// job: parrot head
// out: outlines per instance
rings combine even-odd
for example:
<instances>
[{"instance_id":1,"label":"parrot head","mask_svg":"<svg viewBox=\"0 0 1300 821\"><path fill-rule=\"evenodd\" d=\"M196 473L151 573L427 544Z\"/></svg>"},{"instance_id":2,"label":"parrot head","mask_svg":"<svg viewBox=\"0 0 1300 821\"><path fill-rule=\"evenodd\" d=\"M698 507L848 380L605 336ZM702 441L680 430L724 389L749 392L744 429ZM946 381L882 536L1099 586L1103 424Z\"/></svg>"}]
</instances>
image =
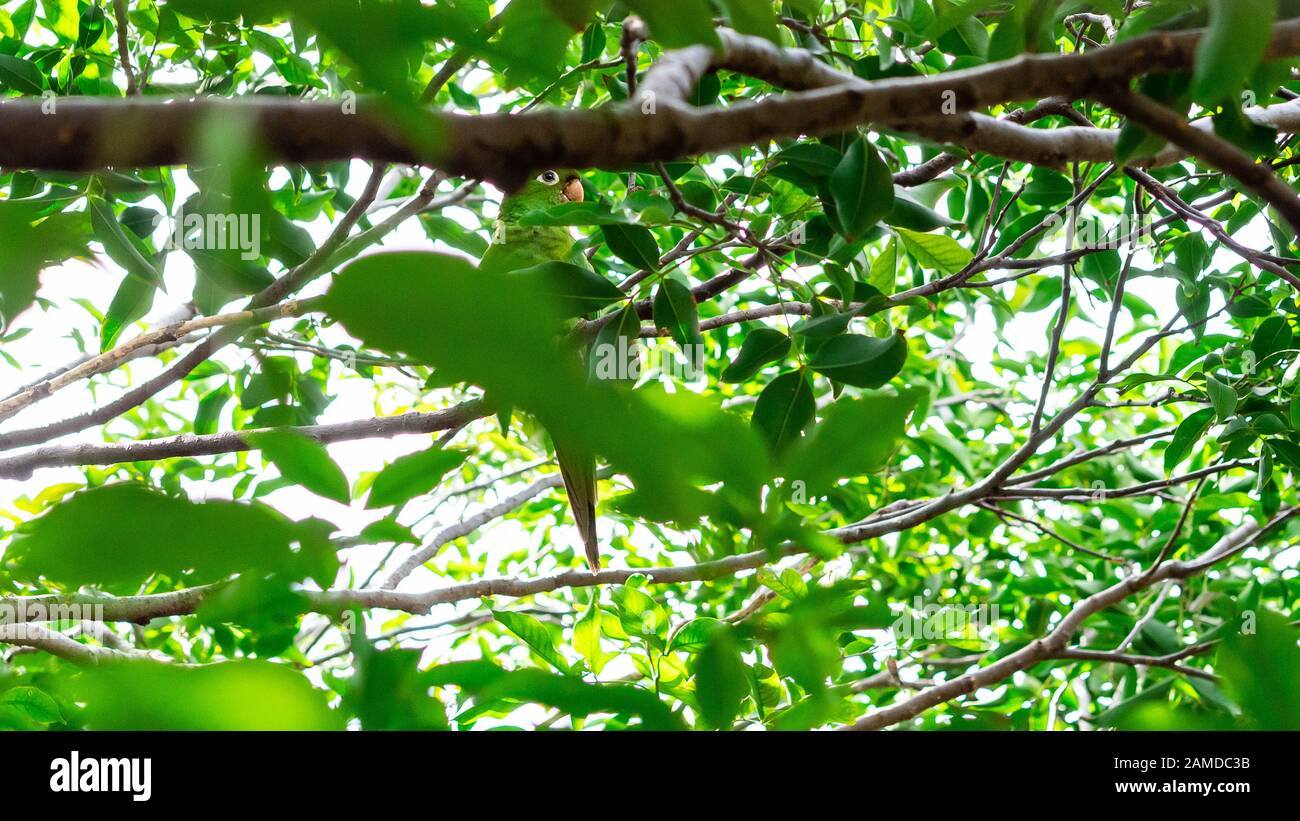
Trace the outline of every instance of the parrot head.
<instances>
[{"instance_id":1,"label":"parrot head","mask_svg":"<svg viewBox=\"0 0 1300 821\"><path fill-rule=\"evenodd\" d=\"M584 198L584 191L580 177L576 171L565 169L543 171L525 183L521 188L504 198L501 205L501 219L510 220L525 212L544 209L567 202L582 202Z\"/></svg>"}]
</instances>

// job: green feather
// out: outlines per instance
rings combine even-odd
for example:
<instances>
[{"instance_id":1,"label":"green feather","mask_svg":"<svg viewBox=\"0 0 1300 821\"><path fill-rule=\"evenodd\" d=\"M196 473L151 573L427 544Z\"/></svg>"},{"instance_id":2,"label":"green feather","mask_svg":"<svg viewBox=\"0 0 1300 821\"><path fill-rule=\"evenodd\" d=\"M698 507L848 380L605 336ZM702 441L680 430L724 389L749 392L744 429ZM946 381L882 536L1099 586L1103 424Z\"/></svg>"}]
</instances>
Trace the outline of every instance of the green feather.
<instances>
[{"instance_id":1,"label":"green feather","mask_svg":"<svg viewBox=\"0 0 1300 821\"><path fill-rule=\"evenodd\" d=\"M533 178L520 189L503 200L494 227L492 243L480 262L480 269L502 272L553 261L569 261L588 267L580 251L575 254L575 243L565 226L524 226L520 220L529 213L546 209L566 202L560 183L548 184ZM559 172L559 181L566 180L571 172Z\"/></svg>"},{"instance_id":2,"label":"green feather","mask_svg":"<svg viewBox=\"0 0 1300 821\"><path fill-rule=\"evenodd\" d=\"M525 226L520 222L525 214L559 205L566 201L561 184L575 174L560 170L555 183L549 184L535 178L503 200L494 227L493 240L480 262L480 270L505 272L553 261L566 261L590 268L588 262L564 226ZM599 571L600 564L596 525L596 464L594 455L580 447L556 441L555 446L556 457L574 518L580 532L589 566L593 572Z\"/></svg>"}]
</instances>

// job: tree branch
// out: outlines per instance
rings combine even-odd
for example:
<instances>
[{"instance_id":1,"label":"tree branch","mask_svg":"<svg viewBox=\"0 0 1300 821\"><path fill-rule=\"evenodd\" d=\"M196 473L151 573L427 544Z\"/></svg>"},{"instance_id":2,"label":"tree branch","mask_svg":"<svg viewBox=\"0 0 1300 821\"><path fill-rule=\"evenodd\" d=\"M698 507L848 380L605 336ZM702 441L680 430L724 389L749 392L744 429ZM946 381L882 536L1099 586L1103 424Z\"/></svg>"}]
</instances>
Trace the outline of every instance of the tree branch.
<instances>
[{"instance_id":1,"label":"tree branch","mask_svg":"<svg viewBox=\"0 0 1300 821\"><path fill-rule=\"evenodd\" d=\"M166 100L139 98L107 102L86 98L61 99L54 114L43 113L41 99L15 99L0 103L0 166L70 170L185 164L200 159L199 127L211 117L248 117L268 156L280 162L327 162L359 157L376 161L434 165L452 175L488 180L512 190L538 167L618 168L802 135L833 133L868 123L917 131L1015 159L1051 163L1113 156L1113 141L1091 128L1032 129L981 115L951 116L1027 97L1078 99L1125 87L1133 75L1181 70L1191 65L1203 30L1150 34L1115 46L1064 55L1025 54L1007 61L930 76L854 82L800 50L782 50L761 38L721 31L722 49L705 65L697 46L659 72L652 70L642 85L664 93L648 115L636 99L597 110L552 110L474 115L433 112L396 115L380 100L359 100L357 109L336 103L253 98ZM720 107L695 108L670 96L699 74L701 64L706 70L732 69L790 87L809 86L810 90ZM1300 54L1300 19L1277 23L1267 56L1277 58ZM1300 108L1268 113L1269 121Z\"/></svg>"},{"instance_id":2,"label":"tree branch","mask_svg":"<svg viewBox=\"0 0 1300 821\"><path fill-rule=\"evenodd\" d=\"M121 443L64 445L49 446L0 459L0 478L26 479L35 469L61 466L106 465L189 456L212 455L251 450L247 437L263 431L262 428L202 435L187 434L173 437ZM442 411L423 413L407 413L395 416L338 423L296 427L291 429L324 443L416 433L429 433L455 428L489 414L491 410L476 399Z\"/></svg>"},{"instance_id":3,"label":"tree branch","mask_svg":"<svg viewBox=\"0 0 1300 821\"><path fill-rule=\"evenodd\" d=\"M1154 574L1135 574L1085 599L1069 611L1054 630L1024 647L982 668L927 689L907 700L869 713L849 728L859 730L881 729L911 719L928 709L1002 680L1041 661L1050 659L1066 651L1068 642L1086 619L1152 584L1169 579L1180 580L1196 574L1252 544L1278 524L1300 513L1300 507L1292 507L1278 513L1262 526L1252 521L1227 535L1201 559L1189 562L1169 562L1160 566Z\"/></svg>"},{"instance_id":4,"label":"tree branch","mask_svg":"<svg viewBox=\"0 0 1300 821\"><path fill-rule=\"evenodd\" d=\"M126 0L113 0L113 7L115 18L116 37L118 45L120 63L125 74L127 84L126 95L130 97L140 94L140 90L137 84L135 73L131 64L128 36L128 17Z\"/></svg>"},{"instance_id":5,"label":"tree branch","mask_svg":"<svg viewBox=\"0 0 1300 821\"><path fill-rule=\"evenodd\" d=\"M1262 164L1231 143L1217 136L1208 128L1195 128L1177 113L1146 96L1124 88L1103 90L1095 97L1136 123L1182 148L1209 165L1234 177L1250 191L1272 205L1289 223L1293 232L1300 233L1300 196L1266 164Z\"/></svg>"}]
</instances>

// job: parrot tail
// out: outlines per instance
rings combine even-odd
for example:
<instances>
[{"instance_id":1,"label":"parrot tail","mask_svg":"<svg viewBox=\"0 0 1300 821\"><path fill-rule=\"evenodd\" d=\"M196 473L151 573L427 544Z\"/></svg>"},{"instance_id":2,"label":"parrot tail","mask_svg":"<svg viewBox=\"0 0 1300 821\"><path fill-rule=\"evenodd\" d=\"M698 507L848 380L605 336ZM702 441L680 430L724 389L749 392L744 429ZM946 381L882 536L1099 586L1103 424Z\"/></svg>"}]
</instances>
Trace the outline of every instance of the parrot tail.
<instances>
[{"instance_id":1,"label":"parrot tail","mask_svg":"<svg viewBox=\"0 0 1300 821\"><path fill-rule=\"evenodd\" d=\"M576 455L557 445L556 457L574 518L584 545L586 557L592 573L598 572L601 567L597 537L595 505L596 501L596 473L594 457Z\"/></svg>"}]
</instances>

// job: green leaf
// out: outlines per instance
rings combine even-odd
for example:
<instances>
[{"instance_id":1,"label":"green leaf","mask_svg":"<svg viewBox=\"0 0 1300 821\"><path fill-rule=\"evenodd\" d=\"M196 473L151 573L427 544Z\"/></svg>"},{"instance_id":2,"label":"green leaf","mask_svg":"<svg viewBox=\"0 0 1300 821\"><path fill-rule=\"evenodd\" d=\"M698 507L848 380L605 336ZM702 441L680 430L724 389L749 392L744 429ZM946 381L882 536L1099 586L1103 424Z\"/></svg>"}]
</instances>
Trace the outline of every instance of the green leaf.
<instances>
[{"instance_id":1,"label":"green leaf","mask_svg":"<svg viewBox=\"0 0 1300 821\"><path fill-rule=\"evenodd\" d=\"M818 348L809 363L810 368L836 381L857 387L877 388L889 381L901 371L907 359L907 342L900 331L888 337L879 338L850 334L833 338Z\"/></svg>"},{"instance_id":2,"label":"green leaf","mask_svg":"<svg viewBox=\"0 0 1300 821\"><path fill-rule=\"evenodd\" d=\"M264 456L275 465L283 476L317 494L347 505L351 497L348 480L341 468L331 459L324 445L312 438L289 429L277 429L247 434L243 436L253 448L261 449Z\"/></svg>"},{"instance_id":3,"label":"green leaf","mask_svg":"<svg viewBox=\"0 0 1300 821\"><path fill-rule=\"evenodd\" d=\"M606 37L603 26L597 21L588 26L583 34L581 61L585 63L599 59L604 52L606 45Z\"/></svg>"},{"instance_id":4,"label":"green leaf","mask_svg":"<svg viewBox=\"0 0 1300 821\"><path fill-rule=\"evenodd\" d=\"M595 674L599 674L611 657L601 646L600 641L602 622L602 611L596 598L594 598L579 620L575 623L573 631L573 647L585 659L590 670Z\"/></svg>"},{"instance_id":5,"label":"green leaf","mask_svg":"<svg viewBox=\"0 0 1300 821\"><path fill-rule=\"evenodd\" d=\"M29 525L26 533L11 544L4 557L11 562L15 578L34 580L39 577L72 587L90 584L109 586L136 586L157 573L196 584L215 581L234 573L257 569L272 571L287 569L294 560L288 544L299 536L291 523L267 507L221 500L196 503L167 496L142 485L120 482L83 491L66 499Z\"/></svg>"},{"instance_id":6,"label":"green leaf","mask_svg":"<svg viewBox=\"0 0 1300 821\"><path fill-rule=\"evenodd\" d=\"M727 729L732 725L750 688L750 672L742 657L740 648L729 625L722 624L714 631L707 644L695 655L693 667L697 701L701 715L708 724L719 729Z\"/></svg>"},{"instance_id":7,"label":"green leaf","mask_svg":"<svg viewBox=\"0 0 1300 821\"><path fill-rule=\"evenodd\" d=\"M28 719L39 724L49 725L62 722L63 718L56 702L48 695L39 689L29 686L17 686L0 693L0 706L8 706L16 709Z\"/></svg>"},{"instance_id":8,"label":"green leaf","mask_svg":"<svg viewBox=\"0 0 1300 821\"><path fill-rule=\"evenodd\" d=\"M1286 618L1268 609L1256 613L1253 632L1235 631L1226 638L1216 664L1216 671L1222 674L1235 701L1252 728L1266 730L1300 730L1300 694L1294 684L1300 674L1300 653L1295 640L1295 631Z\"/></svg>"},{"instance_id":9,"label":"green leaf","mask_svg":"<svg viewBox=\"0 0 1300 821\"><path fill-rule=\"evenodd\" d=\"M106 28L106 18L103 10L97 5L90 5L80 17L77 39L77 47L82 50L88 50L102 37Z\"/></svg>"},{"instance_id":10,"label":"green leaf","mask_svg":"<svg viewBox=\"0 0 1300 821\"><path fill-rule=\"evenodd\" d=\"M784 149L774 157L774 163L792 166L800 172L815 180L827 179L841 163L843 156L835 147L824 143L810 142L802 142ZM747 193L747 188L739 193Z\"/></svg>"},{"instance_id":11,"label":"green leaf","mask_svg":"<svg viewBox=\"0 0 1300 821\"><path fill-rule=\"evenodd\" d=\"M372 543L385 542L392 542L398 544L420 544L421 540L406 526L401 524L392 518L385 518L371 523L362 529L359 535Z\"/></svg>"},{"instance_id":12,"label":"green leaf","mask_svg":"<svg viewBox=\"0 0 1300 821\"><path fill-rule=\"evenodd\" d=\"M534 650L541 658L561 672L569 672L569 666L556 647L552 634L539 620L527 614L507 611L495 611L494 615L495 619Z\"/></svg>"},{"instance_id":13,"label":"green leaf","mask_svg":"<svg viewBox=\"0 0 1300 821\"><path fill-rule=\"evenodd\" d=\"M113 347L124 328L145 316L152 307L157 289L155 283L143 280L128 274L123 278L105 315L101 329L100 351L106 351Z\"/></svg>"},{"instance_id":14,"label":"green leaf","mask_svg":"<svg viewBox=\"0 0 1300 821\"><path fill-rule=\"evenodd\" d=\"M273 282L275 278L265 267L252 261L241 259L239 251L223 251L194 248L186 251L193 261L199 277L226 292L247 295L257 294Z\"/></svg>"},{"instance_id":15,"label":"green leaf","mask_svg":"<svg viewBox=\"0 0 1300 821\"><path fill-rule=\"evenodd\" d=\"M829 177L828 186L835 204L835 212L844 234L851 239L861 236L895 208L894 189L891 173L874 147L863 138L854 141Z\"/></svg>"},{"instance_id":16,"label":"green leaf","mask_svg":"<svg viewBox=\"0 0 1300 821\"><path fill-rule=\"evenodd\" d=\"M1300 446L1286 439L1276 437L1266 440L1269 448L1281 458L1293 471L1300 471Z\"/></svg>"},{"instance_id":17,"label":"green leaf","mask_svg":"<svg viewBox=\"0 0 1300 821\"><path fill-rule=\"evenodd\" d=\"M746 335L740 351L735 358L722 373L721 381L735 383L744 382L758 372L764 365L783 359L790 350L792 343L789 337L777 330L768 328L756 328Z\"/></svg>"},{"instance_id":18,"label":"green leaf","mask_svg":"<svg viewBox=\"0 0 1300 821\"><path fill-rule=\"evenodd\" d=\"M806 595L808 590L807 585L801 575L791 568L785 569L778 575L767 568L761 568L757 573L757 578L759 582L787 601L797 601Z\"/></svg>"},{"instance_id":19,"label":"green leaf","mask_svg":"<svg viewBox=\"0 0 1300 821\"><path fill-rule=\"evenodd\" d=\"M812 493L820 493L841 478L865 475L881 469L896 449L898 439L903 435L907 421L917 402L917 395L909 393L901 396L883 394L839 401L830 406L824 417L787 455L784 461L784 474L788 479L802 481Z\"/></svg>"},{"instance_id":20,"label":"green leaf","mask_svg":"<svg viewBox=\"0 0 1300 821\"><path fill-rule=\"evenodd\" d=\"M1244 295L1227 305L1227 313L1235 318L1260 318L1268 316L1273 312L1273 306L1268 300L1256 295Z\"/></svg>"},{"instance_id":21,"label":"green leaf","mask_svg":"<svg viewBox=\"0 0 1300 821\"><path fill-rule=\"evenodd\" d=\"M323 41L355 65L366 87L403 101L413 98L411 83L414 67L419 67L425 41L450 35L469 40L476 23L481 24L473 15L423 5L415 0L395 0L391 2L359 4L337 0L279 0L275 5L296 23L318 32ZM178 7L188 16L198 16L203 10L219 19L231 19L232 13L238 12L253 20L265 19L266 11L264 0L186 0L182 6L173 0L168 6ZM374 48L375 43L385 43L385 48ZM522 6L542 7L531 3Z\"/></svg>"},{"instance_id":22,"label":"green leaf","mask_svg":"<svg viewBox=\"0 0 1300 821\"><path fill-rule=\"evenodd\" d=\"M432 671L421 669L422 650L395 648L378 651L363 634L351 639L356 671L343 694L343 706L355 714L364 730L448 730L446 709L430 691L435 686Z\"/></svg>"},{"instance_id":23,"label":"green leaf","mask_svg":"<svg viewBox=\"0 0 1300 821\"><path fill-rule=\"evenodd\" d=\"M216 431L218 421L221 411L233 395L228 385L221 385L218 389L211 391L200 400L194 419L194 433L198 435L210 434Z\"/></svg>"},{"instance_id":24,"label":"green leaf","mask_svg":"<svg viewBox=\"0 0 1300 821\"><path fill-rule=\"evenodd\" d=\"M718 619L709 617L700 617L688 621L672 634L665 652L674 652L697 653L705 647L714 633L726 625Z\"/></svg>"},{"instance_id":25,"label":"green leaf","mask_svg":"<svg viewBox=\"0 0 1300 821\"><path fill-rule=\"evenodd\" d=\"M552 81L558 77L565 52L573 36L581 27L559 18L542 2L511 4L506 8L498 41L487 49L494 54L496 64L502 67L507 86L513 88L535 81Z\"/></svg>"},{"instance_id":26,"label":"green leaf","mask_svg":"<svg viewBox=\"0 0 1300 821\"><path fill-rule=\"evenodd\" d=\"M1264 320L1255 331L1250 343L1250 348L1255 357L1256 367L1264 367L1277 364L1275 355L1289 349L1292 344L1293 334L1286 318L1274 316Z\"/></svg>"},{"instance_id":27,"label":"green leaf","mask_svg":"<svg viewBox=\"0 0 1300 821\"><path fill-rule=\"evenodd\" d=\"M606 244L613 253L627 263L639 269L655 271L659 268L660 253L654 238L649 229L643 226L633 224L611 223L602 225L600 230Z\"/></svg>"},{"instance_id":28,"label":"green leaf","mask_svg":"<svg viewBox=\"0 0 1300 821\"><path fill-rule=\"evenodd\" d=\"M615 384L619 383L634 384L640 376L640 319L634 304L629 302L615 317L600 328L594 341L588 359L590 379Z\"/></svg>"},{"instance_id":29,"label":"green leaf","mask_svg":"<svg viewBox=\"0 0 1300 821\"><path fill-rule=\"evenodd\" d=\"M465 451L447 450L435 446L426 450L401 456L385 467L374 479L366 503L366 508L371 509L403 504L413 498L426 494L439 485L446 474L463 463L468 455Z\"/></svg>"},{"instance_id":30,"label":"green leaf","mask_svg":"<svg viewBox=\"0 0 1300 821\"><path fill-rule=\"evenodd\" d=\"M671 337L684 349L703 342L699 327L698 307L689 287L680 281L669 277L662 281L656 291L653 303L653 318L657 328L669 331Z\"/></svg>"},{"instance_id":31,"label":"green leaf","mask_svg":"<svg viewBox=\"0 0 1300 821\"><path fill-rule=\"evenodd\" d=\"M872 261L868 283L885 296L893 295L897 285L897 240L891 237L882 250Z\"/></svg>"},{"instance_id":32,"label":"green leaf","mask_svg":"<svg viewBox=\"0 0 1300 821\"><path fill-rule=\"evenodd\" d=\"M853 319L859 315L859 310L842 313L830 312L801 321L791 328L792 333L815 340L828 339L846 332Z\"/></svg>"},{"instance_id":33,"label":"green leaf","mask_svg":"<svg viewBox=\"0 0 1300 821\"><path fill-rule=\"evenodd\" d=\"M1024 51L1025 45L1025 33L1023 15L1009 13L1002 16L990 39L988 58L992 62L1011 59Z\"/></svg>"},{"instance_id":34,"label":"green leaf","mask_svg":"<svg viewBox=\"0 0 1300 821\"><path fill-rule=\"evenodd\" d=\"M1235 389L1211 375L1206 375L1206 389L1219 421L1225 421L1235 414L1238 399Z\"/></svg>"},{"instance_id":35,"label":"green leaf","mask_svg":"<svg viewBox=\"0 0 1300 821\"><path fill-rule=\"evenodd\" d=\"M811 381L804 370L783 373L771 381L759 396L752 415L752 425L770 445L774 452L781 452L799 438L805 428L812 422L816 408Z\"/></svg>"},{"instance_id":36,"label":"green leaf","mask_svg":"<svg viewBox=\"0 0 1300 821\"><path fill-rule=\"evenodd\" d=\"M478 270L464 259L431 253L397 252L374 254L355 261L336 276L322 306L355 337L380 350L404 352L439 368L448 379L472 381L486 389L489 396L533 415L554 438L594 452L631 477L641 500L654 507L642 512L662 519L696 516L725 499L746 515L757 515L757 497L766 469L766 451L738 418L719 409L717 400L682 392L669 394L656 384L633 391L604 379L591 380L573 348L561 339L562 311L544 294L494 272ZM701 483L724 482L721 494L700 492ZM674 448L645 448L645 441L674 442Z\"/></svg>"},{"instance_id":37,"label":"green leaf","mask_svg":"<svg viewBox=\"0 0 1300 821\"><path fill-rule=\"evenodd\" d=\"M530 279L537 289L551 297L564 307L565 316L579 316L592 313L601 308L627 298L626 294L604 277L585 267L562 261L553 261L511 271L508 276Z\"/></svg>"},{"instance_id":38,"label":"green leaf","mask_svg":"<svg viewBox=\"0 0 1300 821\"><path fill-rule=\"evenodd\" d=\"M100 241L109 257L131 275L156 286L161 284L161 274L156 265L148 260L145 256L138 239L124 231L112 209L102 198L92 196L88 198L92 226L96 239Z\"/></svg>"},{"instance_id":39,"label":"green leaf","mask_svg":"<svg viewBox=\"0 0 1300 821\"><path fill-rule=\"evenodd\" d=\"M1204 334L1210 301L1210 288L1205 282L1198 282L1193 284L1181 284L1175 291L1175 301L1180 311L1191 325L1194 338L1199 341Z\"/></svg>"},{"instance_id":40,"label":"green leaf","mask_svg":"<svg viewBox=\"0 0 1300 821\"><path fill-rule=\"evenodd\" d=\"M925 234L902 228L894 228L909 254L924 268L934 269L946 274L953 274L964 268L973 258L972 253L950 237L939 234Z\"/></svg>"},{"instance_id":41,"label":"green leaf","mask_svg":"<svg viewBox=\"0 0 1300 821\"><path fill-rule=\"evenodd\" d=\"M592 19L598 0L545 0L545 4L554 15L560 20L576 31L583 30Z\"/></svg>"},{"instance_id":42,"label":"green leaf","mask_svg":"<svg viewBox=\"0 0 1300 821\"><path fill-rule=\"evenodd\" d=\"M79 701L84 702L86 727L97 730L343 730L343 715L328 708L325 692L315 689L302 674L287 666L263 661L243 660L188 666L140 661L86 668L72 684Z\"/></svg>"},{"instance_id":43,"label":"green leaf","mask_svg":"<svg viewBox=\"0 0 1300 821\"><path fill-rule=\"evenodd\" d=\"M59 35L61 39L72 42L77 39L80 21L80 16L77 0L41 0L41 6L45 16L45 21L49 29Z\"/></svg>"},{"instance_id":44,"label":"green leaf","mask_svg":"<svg viewBox=\"0 0 1300 821\"><path fill-rule=\"evenodd\" d=\"M793 678L805 691L818 692L824 689L826 678L834 674L841 665L841 658L838 646L823 626L808 618L793 619L779 630L769 645L771 656L781 674Z\"/></svg>"},{"instance_id":45,"label":"green leaf","mask_svg":"<svg viewBox=\"0 0 1300 821\"><path fill-rule=\"evenodd\" d=\"M715 47L719 45L713 22L713 10L708 0L628 0L627 5L645 20L649 28L651 37L666 49L680 48L698 43Z\"/></svg>"},{"instance_id":46,"label":"green leaf","mask_svg":"<svg viewBox=\"0 0 1300 821\"><path fill-rule=\"evenodd\" d=\"M725 15L731 27L740 33L755 35L779 44L776 16L771 0L721 0Z\"/></svg>"},{"instance_id":47,"label":"green leaf","mask_svg":"<svg viewBox=\"0 0 1300 821\"><path fill-rule=\"evenodd\" d=\"M293 222L277 211L271 210L263 214L262 249L265 255L273 258L288 266L296 266L302 264L316 248L309 232L303 227Z\"/></svg>"},{"instance_id":48,"label":"green leaf","mask_svg":"<svg viewBox=\"0 0 1300 821\"><path fill-rule=\"evenodd\" d=\"M44 88L45 78L40 69L34 64L26 60L7 54L0 54L0 85L23 94L38 95L42 94Z\"/></svg>"},{"instance_id":49,"label":"green leaf","mask_svg":"<svg viewBox=\"0 0 1300 821\"><path fill-rule=\"evenodd\" d=\"M1164 470L1168 473L1191 454L1193 448L1212 424L1215 417L1215 410L1211 408L1204 408L1191 414L1179 424L1164 454Z\"/></svg>"},{"instance_id":50,"label":"green leaf","mask_svg":"<svg viewBox=\"0 0 1300 821\"><path fill-rule=\"evenodd\" d=\"M892 209L881 219L885 224L921 232L928 232L941 228L959 226L959 222L949 218L916 201L906 194L899 193L896 186Z\"/></svg>"},{"instance_id":51,"label":"green leaf","mask_svg":"<svg viewBox=\"0 0 1300 821\"><path fill-rule=\"evenodd\" d=\"M642 727L649 730L683 729L681 720L651 691L625 684L593 684L584 682L576 676L558 675L539 669L524 669L488 675L481 666L443 665L430 671L434 684L453 683L468 689L480 703L504 699L542 704L576 717L585 717L595 713L628 713L640 717Z\"/></svg>"},{"instance_id":52,"label":"green leaf","mask_svg":"<svg viewBox=\"0 0 1300 821\"><path fill-rule=\"evenodd\" d=\"M1148 75L1138 82L1138 91L1173 108L1181 114L1188 110L1188 87L1191 76L1185 72L1176 72ZM1126 121L1120 130L1115 149L1118 162L1122 165L1132 160L1154 156L1166 143L1165 138L1149 133L1131 121Z\"/></svg>"},{"instance_id":53,"label":"green leaf","mask_svg":"<svg viewBox=\"0 0 1300 821\"><path fill-rule=\"evenodd\" d=\"M1240 92L1249 76L1264 55L1272 35L1272 28L1277 9L1277 0L1209 0L1210 19L1208 31L1197 48L1190 95L1200 103L1216 104Z\"/></svg>"},{"instance_id":54,"label":"green leaf","mask_svg":"<svg viewBox=\"0 0 1300 821\"><path fill-rule=\"evenodd\" d=\"M1056 207L1065 204L1074 194L1073 184L1068 176L1054 170L1040 167L1033 170L1030 180L1022 192L1021 199L1032 205Z\"/></svg>"}]
</instances>

